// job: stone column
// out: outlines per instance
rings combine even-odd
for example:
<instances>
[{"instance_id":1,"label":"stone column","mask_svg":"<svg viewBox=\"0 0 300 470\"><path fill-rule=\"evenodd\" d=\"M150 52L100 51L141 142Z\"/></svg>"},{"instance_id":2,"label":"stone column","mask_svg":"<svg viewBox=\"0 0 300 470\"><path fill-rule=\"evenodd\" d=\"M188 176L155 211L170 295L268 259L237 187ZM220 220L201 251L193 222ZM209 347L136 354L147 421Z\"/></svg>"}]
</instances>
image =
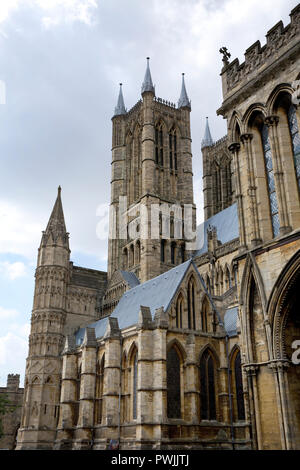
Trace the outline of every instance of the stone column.
<instances>
[{"instance_id":1,"label":"stone column","mask_svg":"<svg viewBox=\"0 0 300 470\"><path fill-rule=\"evenodd\" d=\"M143 449L152 448L151 441L152 441L153 403L153 326L151 313L149 307L140 306L138 326L138 371L137 394L137 416L136 433L137 447Z\"/></svg>"},{"instance_id":2,"label":"stone column","mask_svg":"<svg viewBox=\"0 0 300 470\"><path fill-rule=\"evenodd\" d=\"M280 224L280 234L283 235L291 231L291 227L289 221L288 211L285 190L284 178L282 164L280 156L279 147L278 137L277 132L277 125L279 121L279 117L275 115L270 115L265 118L265 122L268 127L269 131L270 145L271 145L274 176L277 199L278 203L278 207Z\"/></svg>"},{"instance_id":3,"label":"stone column","mask_svg":"<svg viewBox=\"0 0 300 470\"><path fill-rule=\"evenodd\" d=\"M82 346L81 381L80 388L80 394L79 417L75 434L76 436L73 447L75 449L87 449L91 447L92 435L92 429L94 425L94 414L95 392L97 349L97 345L95 333L95 329L86 327L85 334Z\"/></svg>"},{"instance_id":4,"label":"stone column","mask_svg":"<svg viewBox=\"0 0 300 470\"><path fill-rule=\"evenodd\" d=\"M75 423L74 422L74 403L77 407L76 399L77 375L77 357L74 353L76 348L74 335L69 335L66 337L65 346L63 352L62 378L60 402L59 421L57 431L56 440L54 446L54 450L71 449L72 447L73 432Z\"/></svg>"},{"instance_id":5,"label":"stone column","mask_svg":"<svg viewBox=\"0 0 300 470\"><path fill-rule=\"evenodd\" d=\"M238 207L239 224L240 232L240 249L241 251L246 249L246 243L245 222L244 217L243 198L241 186L240 172L239 165L239 156L240 144L237 142L233 142L228 148L231 153L232 151L233 157L233 162L235 178L235 196L237 201Z\"/></svg>"},{"instance_id":6,"label":"stone column","mask_svg":"<svg viewBox=\"0 0 300 470\"><path fill-rule=\"evenodd\" d=\"M120 420L120 409L121 377L121 347L121 333L119 327L117 318L109 317L106 331L103 338L105 342L105 357L104 374L103 397L103 411L102 424L103 422L102 435L106 435L106 444L108 445L110 440L120 440Z\"/></svg>"},{"instance_id":7,"label":"stone column","mask_svg":"<svg viewBox=\"0 0 300 470\"><path fill-rule=\"evenodd\" d=\"M198 401L198 392L197 387L198 377L198 365L196 360L195 339L194 334L189 334L186 345L187 350L186 367L186 383L185 400L187 400L188 406L186 409L188 409L188 414L185 418L185 420L195 424L199 422ZM181 383L181 388L183 385Z\"/></svg>"}]
</instances>

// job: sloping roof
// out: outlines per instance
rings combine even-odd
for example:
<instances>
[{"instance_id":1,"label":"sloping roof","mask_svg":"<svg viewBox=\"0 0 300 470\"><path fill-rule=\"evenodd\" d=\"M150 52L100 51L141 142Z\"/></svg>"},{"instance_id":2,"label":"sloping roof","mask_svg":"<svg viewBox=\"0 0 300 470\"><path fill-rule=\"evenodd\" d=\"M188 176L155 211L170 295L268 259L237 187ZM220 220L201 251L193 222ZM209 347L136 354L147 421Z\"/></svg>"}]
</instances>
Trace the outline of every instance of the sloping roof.
<instances>
[{"instance_id":1,"label":"sloping roof","mask_svg":"<svg viewBox=\"0 0 300 470\"><path fill-rule=\"evenodd\" d=\"M120 271L121 274L125 281L131 288L135 287L140 284L140 282L136 275L134 273L126 271Z\"/></svg>"},{"instance_id":2,"label":"sloping roof","mask_svg":"<svg viewBox=\"0 0 300 470\"><path fill-rule=\"evenodd\" d=\"M197 251L194 256L195 257L207 252L207 229L210 225L216 227L217 231L217 237L219 241L223 244L232 240L239 237L239 229L237 209L237 203L232 204L232 205L216 214L205 221L197 227Z\"/></svg>"},{"instance_id":3,"label":"sloping roof","mask_svg":"<svg viewBox=\"0 0 300 470\"><path fill-rule=\"evenodd\" d=\"M139 311L141 305L149 307L153 318L156 310L162 306L166 312L184 276L192 262L191 258L189 260L160 275L137 286L124 293L114 311L112 312L111 317L118 318L119 329L122 329L134 325L138 322ZM108 317L86 326L95 328L96 338L102 337L106 330ZM83 340L85 328L80 328L76 334L76 344L79 345Z\"/></svg>"},{"instance_id":4,"label":"sloping roof","mask_svg":"<svg viewBox=\"0 0 300 470\"><path fill-rule=\"evenodd\" d=\"M229 337L233 336L237 334L237 327L238 311L238 307L235 307L227 309L224 318L224 327Z\"/></svg>"}]
</instances>

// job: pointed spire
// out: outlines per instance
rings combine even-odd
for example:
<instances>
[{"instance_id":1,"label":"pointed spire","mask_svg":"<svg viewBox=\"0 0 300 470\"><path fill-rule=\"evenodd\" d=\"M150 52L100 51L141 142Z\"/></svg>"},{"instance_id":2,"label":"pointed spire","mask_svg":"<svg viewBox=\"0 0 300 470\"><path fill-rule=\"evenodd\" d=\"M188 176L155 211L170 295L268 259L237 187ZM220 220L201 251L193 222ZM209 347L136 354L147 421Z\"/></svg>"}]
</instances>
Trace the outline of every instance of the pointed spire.
<instances>
[{"instance_id":1,"label":"pointed spire","mask_svg":"<svg viewBox=\"0 0 300 470\"><path fill-rule=\"evenodd\" d=\"M204 137L201 143L201 149L202 149L209 146L213 145L213 143L214 143L211 135L208 121L208 117L206 117L206 124Z\"/></svg>"},{"instance_id":2,"label":"pointed spire","mask_svg":"<svg viewBox=\"0 0 300 470\"><path fill-rule=\"evenodd\" d=\"M184 77L184 73L182 73L182 83L181 94L178 103L178 108L185 107L191 108L191 103L189 99L186 91Z\"/></svg>"},{"instance_id":3,"label":"pointed spire","mask_svg":"<svg viewBox=\"0 0 300 470\"><path fill-rule=\"evenodd\" d=\"M56 200L51 214L45 231L43 232L42 243L47 243L50 235L52 236L52 239L55 243L60 236L64 242L68 243L68 234L66 229L63 210L61 198L61 186L58 187L58 192Z\"/></svg>"},{"instance_id":4,"label":"pointed spire","mask_svg":"<svg viewBox=\"0 0 300 470\"><path fill-rule=\"evenodd\" d=\"M126 113L126 109L124 104L124 100L122 90L122 83L120 83L120 87L118 99L117 105L115 108L114 116L121 115L125 114Z\"/></svg>"},{"instance_id":5,"label":"pointed spire","mask_svg":"<svg viewBox=\"0 0 300 470\"><path fill-rule=\"evenodd\" d=\"M155 93L155 87L153 86L150 69L149 64L149 57L147 57L147 66L144 79L141 90L142 95L145 92L152 92L154 95Z\"/></svg>"}]
</instances>

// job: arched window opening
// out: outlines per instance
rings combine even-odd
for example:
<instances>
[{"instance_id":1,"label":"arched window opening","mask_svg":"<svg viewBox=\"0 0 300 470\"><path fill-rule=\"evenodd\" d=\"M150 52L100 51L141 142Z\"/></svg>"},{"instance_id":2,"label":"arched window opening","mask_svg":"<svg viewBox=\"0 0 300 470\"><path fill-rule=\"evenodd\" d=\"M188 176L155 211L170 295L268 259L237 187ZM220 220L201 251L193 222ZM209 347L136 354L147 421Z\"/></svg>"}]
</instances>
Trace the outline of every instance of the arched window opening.
<instances>
[{"instance_id":1,"label":"arched window opening","mask_svg":"<svg viewBox=\"0 0 300 470\"><path fill-rule=\"evenodd\" d=\"M234 354L233 360L234 384L234 388L233 393L234 391L235 405L235 412L237 420L245 420L244 394L243 391L242 373L241 364L241 357L239 349L235 355Z\"/></svg>"},{"instance_id":2,"label":"arched window opening","mask_svg":"<svg viewBox=\"0 0 300 470\"><path fill-rule=\"evenodd\" d=\"M167 353L167 417L174 419L181 419L181 405L180 368L180 360L179 356L175 347L174 346L169 349Z\"/></svg>"},{"instance_id":3,"label":"arched window opening","mask_svg":"<svg viewBox=\"0 0 300 470\"><path fill-rule=\"evenodd\" d=\"M193 280L190 280L188 286L188 328L191 329L195 329L196 324L195 321L195 291L194 284Z\"/></svg>"},{"instance_id":4,"label":"arched window opening","mask_svg":"<svg viewBox=\"0 0 300 470\"><path fill-rule=\"evenodd\" d=\"M134 264L134 248L133 244L131 245L130 246L130 252L129 250L130 256L129 265L131 268Z\"/></svg>"},{"instance_id":5,"label":"arched window opening","mask_svg":"<svg viewBox=\"0 0 300 470\"><path fill-rule=\"evenodd\" d=\"M78 422L79 414L80 394L81 374L81 363L77 370L76 386L75 395L74 411L73 416L73 425L76 426Z\"/></svg>"},{"instance_id":6,"label":"arched window opening","mask_svg":"<svg viewBox=\"0 0 300 470\"><path fill-rule=\"evenodd\" d=\"M182 328L182 322L183 304L183 299L181 295L178 298L176 305L176 327L178 328Z\"/></svg>"},{"instance_id":7,"label":"arched window opening","mask_svg":"<svg viewBox=\"0 0 300 470\"><path fill-rule=\"evenodd\" d=\"M163 262L164 264L165 260L165 246L166 242L165 240L161 240L161 262Z\"/></svg>"},{"instance_id":8,"label":"arched window opening","mask_svg":"<svg viewBox=\"0 0 300 470\"><path fill-rule=\"evenodd\" d=\"M156 164L163 166L163 136L162 123L158 123L155 128L155 158Z\"/></svg>"},{"instance_id":9,"label":"arched window opening","mask_svg":"<svg viewBox=\"0 0 300 470\"><path fill-rule=\"evenodd\" d=\"M170 131L169 136L169 163L170 169L174 169L177 170L177 144L176 131L174 128Z\"/></svg>"},{"instance_id":10,"label":"arched window opening","mask_svg":"<svg viewBox=\"0 0 300 470\"><path fill-rule=\"evenodd\" d=\"M101 424L102 420L103 410L103 398L104 376L104 369L105 355L103 355L101 360L101 364L97 363L96 374L96 418L95 420L96 424Z\"/></svg>"},{"instance_id":11,"label":"arched window opening","mask_svg":"<svg viewBox=\"0 0 300 470\"><path fill-rule=\"evenodd\" d=\"M292 147L293 151L294 161L296 176L299 189L300 187L300 139L298 126L295 105L291 104L288 110L287 117L288 115L288 122L290 134L292 142Z\"/></svg>"},{"instance_id":12,"label":"arched window opening","mask_svg":"<svg viewBox=\"0 0 300 470\"><path fill-rule=\"evenodd\" d=\"M126 247L123 252L123 269L126 270L128 266L128 251Z\"/></svg>"},{"instance_id":13,"label":"arched window opening","mask_svg":"<svg viewBox=\"0 0 300 470\"><path fill-rule=\"evenodd\" d=\"M134 420L137 418L137 390L138 370L138 355L137 350L136 352L133 359L133 388L132 407L132 416Z\"/></svg>"},{"instance_id":14,"label":"arched window opening","mask_svg":"<svg viewBox=\"0 0 300 470\"><path fill-rule=\"evenodd\" d=\"M139 264L140 262L140 243L141 242L137 241L136 246L136 264Z\"/></svg>"},{"instance_id":15,"label":"arched window opening","mask_svg":"<svg viewBox=\"0 0 300 470\"><path fill-rule=\"evenodd\" d=\"M275 188L274 174L273 169L272 156L269 137L268 128L266 124L263 124L261 131L261 135L265 165L266 174L267 178L267 185L269 197L269 201L271 217L273 237L278 235L279 233L280 222L279 221L278 205L276 193Z\"/></svg>"},{"instance_id":16,"label":"arched window opening","mask_svg":"<svg viewBox=\"0 0 300 470\"><path fill-rule=\"evenodd\" d=\"M180 248L180 252L181 262L183 263L185 260L185 249L184 245L181 245Z\"/></svg>"},{"instance_id":17,"label":"arched window opening","mask_svg":"<svg viewBox=\"0 0 300 470\"><path fill-rule=\"evenodd\" d=\"M216 397L215 374L215 367L214 360L209 350L208 350L201 356L200 367L200 390L201 410L200 414L202 420L216 420Z\"/></svg>"},{"instance_id":18,"label":"arched window opening","mask_svg":"<svg viewBox=\"0 0 300 470\"><path fill-rule=\"evenodd\" d=\"M171 247L171 264L175 264L175 260L176 248L176 243L172 242Z\"/></svg>"},{"instance_id":19,"label":"arched window opening","mask_svg":"<svg viewBox=\"0 0 300 470\"><path fill-rule=\"evenodd\" d=\"M209 307L207 298L205 296L205 298L202 305L201 316L201 327L202 331L207 332L208 330L208 317Z\"/></svg>"}]
</instances>

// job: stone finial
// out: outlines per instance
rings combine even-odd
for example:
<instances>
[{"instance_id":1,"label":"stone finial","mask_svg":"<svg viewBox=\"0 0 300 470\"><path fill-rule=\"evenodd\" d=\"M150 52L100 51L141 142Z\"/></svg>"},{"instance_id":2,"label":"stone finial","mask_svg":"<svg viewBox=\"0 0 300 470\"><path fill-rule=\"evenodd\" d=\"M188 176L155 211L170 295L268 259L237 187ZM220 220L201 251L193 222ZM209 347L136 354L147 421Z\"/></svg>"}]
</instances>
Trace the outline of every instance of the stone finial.
<instances>
[{"instance_id":1,"label":"stone finial","mask_svg":"<svg viewBox=\"0 0 300 470\"><path fill-rule=\"evenodd\" d=\"M224 64L224 66L229 64L229 59L231 56L231 55L226 47L223 47L219 49L219 51L223 56L222 60Z\"/></svg>"},{"instance_id":2,"label":"stone finial","mask_svg":"<svg viewBox=\"0 0 300 470\"><path fill-rule=\"evenodd\" d=\"M115 107L114 116L122 115L126 114L126 110L125 106L124 101L122 90L122 83L120 83L120 87L118 99L117 106Z\"/></svg>"},{"instance_id":3,"label":"stone finial","mask_svg":"<svg viewBox=\"0 0 300 470\"><path fill-rule=\"evenodd\" d=\"M82 346L85 347L96 347L97 345L96 338L95 329L90 327L86 327L83 341Z\"/></svg>"},{"instance_id":4,"label":"stone finial","mask_svg":"<svg viewBox=\"0 0 300 470\"><path fill-rule=\"evenodd\" d=\"M66 336L65 341L64 348L62 354L69 354L75 351L76 347L75 335L73 334Z\"/></svg>"},{"instance_id":5,"label":"stone finial","mask_svg":"<svg viewBox=\"0 0 300 470\"><path fill-rule=\"evenodd\" d=\"M142 94L146 92L152 92L154 95L155 93L155 87L153 86L151 74L149 64L149 57L147 57L147 65L144 80L142 85L141 92Z\"/></svg>"},{"instance_id":6,"label":"stone finial","mask_svg":"<svg viewBox=\"0 0 300 470\"><path fill-rule=\"evenodd\" d=\"M119 338L121 334L120 329L118 323L118 319L113 317L108 317L108 321L106 330L103 338L105 339L114 338Z\"/></svg>"},{"instance_id":7,"label":"stone finial","mask_svg":"<svg viewBox=\"0 0 300 470\"><path fill-rule=\"evenodd\" d=\"M140 306L139 316L138 321L138 328L146 329L153 328L153 325L151 312L149 307L144 306Z\"/></svg>"},{"instance_id":8,"label":"stone finial","mask_svg":"<svg viewBox=\"0 0 300 470\"><path fill-rule=\"evenodd\" d=\"M169 324L169 317L168 313L165 312L163 307L161 307L155 310L154 321L156 327L161 328L168 328Z\"/></svg>"}]
</instances>

